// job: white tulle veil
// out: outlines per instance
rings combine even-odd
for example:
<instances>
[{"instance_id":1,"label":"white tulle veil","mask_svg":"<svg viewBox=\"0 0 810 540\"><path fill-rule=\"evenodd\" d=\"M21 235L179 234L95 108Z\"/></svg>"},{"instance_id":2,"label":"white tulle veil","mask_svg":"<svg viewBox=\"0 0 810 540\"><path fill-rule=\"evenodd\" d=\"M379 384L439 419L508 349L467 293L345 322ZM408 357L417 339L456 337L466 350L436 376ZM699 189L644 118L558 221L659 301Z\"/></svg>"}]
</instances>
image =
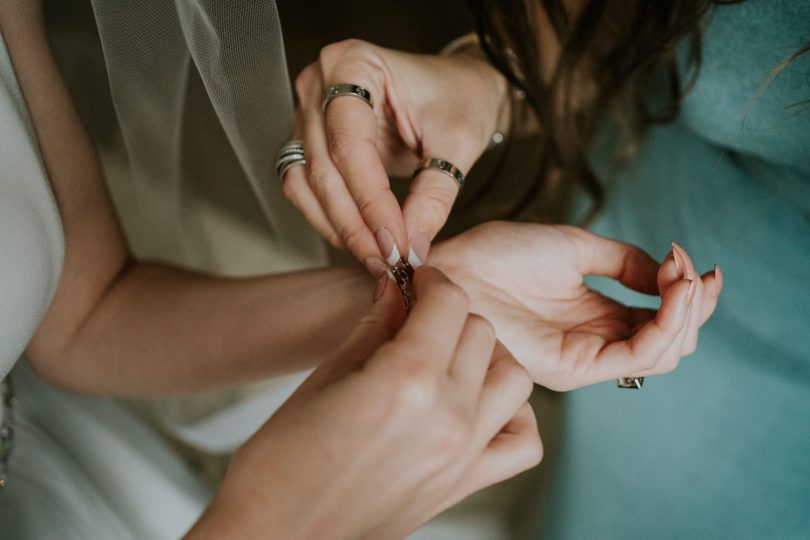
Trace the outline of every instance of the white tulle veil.
<instances>
[{"instance_id":1,"label":"white tulle veil","mask_svg":"<svg viewBox=\"0 0 810 540\"><path fill-rule=\"evenodd\" d=\"M129 196L119 208L124 223L135 221L142 241L129 235L138 256L160 258L204 270L228 274L269 273L326 264L324 244L282 194L274 167L276 150L290 137L293 119L293 102L278 12L273 0L91 0L98 30L125 161L124 171L112 172L126 177ZM162 400L138 405L168 433L192 447L215 453L231 451L256 429L304 377L298 374L259 383L261 387L187 398ZM265 258L246 265L257 242L240 247L210 245L222 241L200 217L199 184L203 183L248 183L235 207L258 208L265 219L260 241L266 248ZM241 233L231 230L225 243L239 244ZM210 257L210 248L236 255L232 257ZM134 220L126 216L134 208L138 214ZM208 197L206 207L218 205Z\"/></svg>"},{"instance_id":2,"label":"white tulle veil","mask_svg":"<svg viewBox=\"0 0 810 540\"><path fill-rule=\"evenodd\" d=\"M195 266L205 266L202 258L195 254L194 228L199 226L188 218L198 175L217 174L216 182L248 182L269 225L270 236L287 264L269 270L285 270L324 262L324 247L299 215L283 197L273 168L275 153L292 132L293 103L279 18L274 0L91 0L103 51L112 98L129 167L129 180L142 223L148 223L151 251L177 256L178 261ZM186 151L195 137L203 137L205 159L191 164ZM206 124L204 129L189 129L189 117L206 112L218 125ZM203 131L224 133L224 137L208 139ZM201 86L205 92L201 100L194 89Z\"/></svg>"}]
</instances>

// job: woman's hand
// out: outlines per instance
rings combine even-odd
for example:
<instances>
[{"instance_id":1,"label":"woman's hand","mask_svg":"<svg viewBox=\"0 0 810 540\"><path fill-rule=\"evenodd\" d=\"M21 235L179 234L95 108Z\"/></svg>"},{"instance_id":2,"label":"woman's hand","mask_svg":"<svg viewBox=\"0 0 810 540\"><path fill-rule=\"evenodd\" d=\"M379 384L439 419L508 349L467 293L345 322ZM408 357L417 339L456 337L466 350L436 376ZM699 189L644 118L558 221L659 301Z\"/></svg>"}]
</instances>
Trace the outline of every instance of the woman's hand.
<instances>
[{"instance_id":1,"label":"woman's hand","mask_svg":"<svg viewBox=\"0 0 810 540\"><path fill-rule=\"evenodd\" d=\"M681 358L695 351L699 329L714 310L722 287L722 277L718 269L699 277L685 250L676 245L661 266L636 247L600 237L574 227L527 224L489 223L435 246L428 262L441 269L467 292L472 302L472 311L481 314L493 323L498 337L539 384L560 391L621 377L653 375L668 372L676 368ZM582 280L588 274L608 276L637 291L661 296L662 303L658 311L625 306L589 289Z\"/></svg>"},{"instance_id":2,"label":"woman's hand","mask_svg":"<svg viewBox=\"0 0 810 540\"><path fill-rule=\"evenodd\" d=\"M293 167L286 175L284 189L287 196L305 215L313 226L334 246L348 249L368 265L369 257L388 259L395 250L405 256L411 247L420 260L425 260L431 240L444 224L460 187L454 179L441 172L428 169L416 176L402 210L390 189L388 176L410 176L421 158L434 157L448 160L466 173L481 155L495 131L500 111L506 102L506 81L480 54L460 53L443 56L416 55L382 48L353 39L324 47L319 61L307 67L297 78L296 87L300 105L297 133L302 133L307 160L307 168ZM372 94L373 108L361 100L343 96L332 100L324 112L322 105L325 88L342 83L357 84Z\"/></svg>"},{"instance_id":3,"label":"woman's hand","mask_svg":"<svg viewBox=\"0 0 810 540\"><path fill-rule=\"evenodd\" d=\"M220 492L190 537L285 538L399 538L468 494L536 465L542 454L534 416L526 401L533 387L526 372L495 339L493 327L479 316L470 315L467 295L436 269L425 267L415 273L417 300L406 323L400 292L383 277L381 296L335 357L323 364L235 456Z\"/></svg>"}]
</instances>

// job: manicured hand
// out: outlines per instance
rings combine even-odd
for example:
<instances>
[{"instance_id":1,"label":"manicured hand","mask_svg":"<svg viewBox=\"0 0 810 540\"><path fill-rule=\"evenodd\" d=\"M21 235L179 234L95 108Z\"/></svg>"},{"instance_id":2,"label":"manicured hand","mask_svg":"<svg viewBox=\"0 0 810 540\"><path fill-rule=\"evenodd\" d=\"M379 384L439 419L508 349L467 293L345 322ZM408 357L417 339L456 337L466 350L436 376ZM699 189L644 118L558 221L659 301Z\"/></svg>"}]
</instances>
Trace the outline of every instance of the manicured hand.
<instances>
[{"instance_id":1,"label":"manicured hand","mask_svg":"<svg viewBox=\"0 0 810 540\"><path fill-rule=\"evenodd\" d=\"M600 237L575 227L491 222L434 247L428 262L440 268L469 294L474 312L481 314L494 324L498 338L527 369L535 382L555 390L567 390L621 377L655 375L676 369L681 358L695 351L700 328L714 311L722 286L722 276L718 269L700 277L685 251L676 245L661 265L639 248ZM662 297L659 310L628 307L589 289L582 280L589 274L607 276L634 290Z\"/></svg>"},{"instance_id":2,"label":"manicured hand","mask_svg":"<svg viewBox=\"0 0 810 540\"><path fill-rule=\"evenodd\" d=\"M193 534L248 538L402 538L425 521L472 492L523 471L540 461L541 447L534 416L526 401L533 386L526 372L505 348L496 342L493 327L482 317L469 314L469 297L437 269L425 267L415 273L415 288L418 299L406 321L399 289L383 277L379 299L335 357L325 362L235 456L220 492Z\"/></svg>"},{"instance_id":3,"label":"manicured hand","mask_svg":"<svg viewBox=\"0 0 810 540\"><path fill-rule=\"evenodd\" d=\"M369 265L369 258L387 259L413 252L421 261L426 259L430 242L444 224L459 190L456 180L432 168L422 172L412 181L411 192L401 209L390 188L389 175L409 177L422 157L436 157L450 161L466 173L480 156L493 135L506 94L506 80L480 55L458 53L446 56L417 55L382 48L362 41L350 40L327 46L322 50L319 61L307 67L297 78L296 88L300 104L296 133L303 138L308 166L291 168L284 179L285 194L332 245L348 249L376 275L378 267ZM373 108L357 97L337 97L325 109L321 106L325 88L346 83L362 86L372 94Z\"/></svg>"}]
</instances>

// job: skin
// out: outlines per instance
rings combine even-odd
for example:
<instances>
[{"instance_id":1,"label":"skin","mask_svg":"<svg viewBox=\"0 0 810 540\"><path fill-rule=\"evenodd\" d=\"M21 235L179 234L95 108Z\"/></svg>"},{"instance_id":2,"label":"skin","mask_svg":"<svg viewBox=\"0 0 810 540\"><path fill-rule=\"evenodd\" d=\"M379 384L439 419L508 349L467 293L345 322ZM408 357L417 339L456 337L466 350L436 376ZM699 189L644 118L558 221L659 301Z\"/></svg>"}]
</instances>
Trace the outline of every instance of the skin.
<instances>
[{"instance_id":1,"label":"skin","mask_svg":"<svg viewBox=\"0 0 810 540\"><path fill-rule=\"evenodd\" d=\"M536 465L543 454L534 416L527 402L533 383L505 347L497 344L491 324L470 312L468 295L436 269L420 268L414 283L420 298L407 322L398 289L385 278L379 282L374 305L367 311L372 281L362 269L333 269L244 280L227 280L131 259L105 189L99 164L50 53L38 4L1 2L0 27L26 102L63 222L66 246L64 270L54 299L26 352L38 374L69 390L117 396L146 396L208 389L315 364L322 357L329 357L282 408L238 451L216 497L188 536L192 538L399 538L470 493Z\"/></svg>"},{"instance_id":2,"label":"skin","mask_svg":"<svg viewBox=\"0 0 810 540\"><path fill-rule=\"evenodd\" d=\"M37 3L27 2L3 7L0 23L19 83L32 118L40 149L62 217L66 247L63 273L54 300L26 351L31 364L42 376L63 387L82 392L123 396L147 396L183 393L225 386L313 366L339 345L367 308L374 281L355 268L336 268L242 280L224 279L190 272L159 263L132 260L103 182L101 169L93 147L79 119L50 52Z\"/></svg>"},{"instance_id":3,"label":"skin","mask_svg":"<svg viewBox=\"0 0 810 540\"><path fill-rule=\"evenodd\" d=\"M291 169L285 178L285 193L332 245L350 249L374 276L380 273L394 243L401 254L413 250L418 258L442 269L471 295L474 310L493 322L501 340L528 370L536 383L561 391L634 374L659 374L673 370L682 357L694 351L699 329L713 311L723 284L718 269L700 277L684 249L676 246L661 267L637 248L599 238L574 227L548 227L526 224L489 224L429 249L430 241L444 224L458 192L458 184L443 173L427 170L417 176L401 209L390 191L389 178L412 170L420 155L444 157L467 171L482 153L502 111L506 88L501 76L478 52L461 52L447 56L425 56L394 51L352 39L325 47L318 62L306 67L295 83L301 103L298 129L303 135L308 164ZM586 288L582 278L589 273L606 275L633 289L663 298L660 310L652 311L623 306ZM357 99L334 98L324 112L321 103L324 87L350 81L371 90L374 108Z\"/></svg>"},{"instance_id":4,"label":"skin","mask_svg":"<svg viewBox=\"0 0 810 540\"><path fill-rule=\"evenodd\" d=\"M417 305L405 323L398 291L382 277L378 301L363 318L372 281L358 269L333 269L244 280L227 280L131 259L104 186L100 166L51 57L38 6L32 1L22 6L0 3L0 26L29 110L62 218L67 246L64 270L56 296L26 352L40 375L73 391L120 396L158 395L209 389L312 365L323 356L331 357L238 453L217 496L190 535L196 537L320 538L330 534L342 537L398 538L466 495L536 464L542 455L533 415L526 404L532 382L512 354L548 386L572 387L614 377L614 372L653 373L667 369L692 347L703 313L710 314L720 286L716 274L699 281L685 255L675 248L671 261L660 266L635 248L576 230L539 229L517 224L494 224L437 247L429 263L442 267L463 286L455 285L436 269L422 268L416 274ZM641 290L663 294L664 304L656 316L601 301L580 282L583 274L603 273ZM515 274L510 284L498 267L480 264L481 252L508 269L539 264L548 270L548 280ZM559 344L583 338L591 347L583 354ZM506 348L494 338L508 328ZM640 346L649 334L658 349ZM601 315L587 319L596 304ZM487 314L494 326L472 312ZM602 319L616 330L603 331Z\"/></svg>"},{"instance_id":5,"label":"skin","mask_svg":"<svg viewBox=\"0 0 810 540\"><path fill-rule=\"evenodd\" d=\"M222 488L188 538L229 537L237 527L241 538L401 538L435 514L474 491L536 465L542 454L535 418L526 401L533 387L525 371L495 339L493 327L481 317L469 314L469 297L435 268L419 268L414 282L419 299L403 326L404 310L397 287L383 277L384 293L333 360L325 362L249 442L236 454ZM345 445L342 440L348 437L363 444ZM279 488L280 483L294 486L292 493Z\"/></svg>"}]
</instances>

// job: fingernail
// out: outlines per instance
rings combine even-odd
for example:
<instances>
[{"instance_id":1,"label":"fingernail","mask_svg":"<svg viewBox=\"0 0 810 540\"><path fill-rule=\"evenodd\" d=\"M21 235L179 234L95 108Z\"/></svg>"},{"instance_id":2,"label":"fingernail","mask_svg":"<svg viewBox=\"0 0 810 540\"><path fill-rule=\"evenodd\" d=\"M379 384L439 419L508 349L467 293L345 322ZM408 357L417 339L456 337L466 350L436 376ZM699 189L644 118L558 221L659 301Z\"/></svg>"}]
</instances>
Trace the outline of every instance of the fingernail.
<instances>
[{"instance_id":1,"label":"fingernail","mask_svg":"<svg viewBox=\"0 0 810 540\"><path fill-rule=\"evenodd\" d=\"M384 261L376 257L370 257L364 260L364 264L367 269L372 276L378 279L382 276L386 275L388 268Z\"/></svg>"},{"instance_id":2,"label":"fingernail","mask_svg":"<svg viewBox=\"0 0 810 540\"><path fill-rule=\"evenodd\" d=\"M388 264L392 266L398 262L400 258L400 254L396 245L393 237L389 231L383 227L377 229L375 234L377 242L382 254L386 257Z\"/></svg>"},{"instance_id":3,"label":"fingernail","mask_svg":"<svg viewBox=\"0 0 810 540\"><path fill-rule=\"evenodd\" d=\"M375 289L373 298L374 302L378 301L383 295L389 281L387 276L384 272L383 275L379 278Z\"/></svg>"},{"instance_id":4,"label":"fingernail","mask_svg":"<svg viewBox=\"0 0 810 540\"><path fill-rule=\"evenodd\" d=\"M678 249L678 245L674 242L671 242L673 257L675 263L676 269L680 276L685 277L685 273L686 265Z\"/></svg>"},{"instance_id":5,"label":"fingernail","mask_svg":"<svg viewBox=\"0 0 810 540\"><path fill-rule=\"evenodd\" d=\"M724 282L724 277L722 272L718 264L714 264L715 286L717 291L721 290Z\"/></svg>"},{"instance_id":6,"label":"fingernail","mask_svg":"<svg viewBox=\"0 0 810 540\"><path fill-rule=\"evenodd\" d=\"M414 269L422 266L427 259L430 247L430 238L423 232L417 232L409 237L410 250L408 256L408 261Z\"/></svg>"},{"instance_id":7,"label":"fingernail","mask_svg":"<svg viewBox=\"0 0 810 540\"><path fill-rule=\"evenodd\" d=\"M693 300L696 293L697 285L697 280L695 279L690 279L690 285L687 296L687 305L691 304Z\"/></svg>"}]
</instances>

